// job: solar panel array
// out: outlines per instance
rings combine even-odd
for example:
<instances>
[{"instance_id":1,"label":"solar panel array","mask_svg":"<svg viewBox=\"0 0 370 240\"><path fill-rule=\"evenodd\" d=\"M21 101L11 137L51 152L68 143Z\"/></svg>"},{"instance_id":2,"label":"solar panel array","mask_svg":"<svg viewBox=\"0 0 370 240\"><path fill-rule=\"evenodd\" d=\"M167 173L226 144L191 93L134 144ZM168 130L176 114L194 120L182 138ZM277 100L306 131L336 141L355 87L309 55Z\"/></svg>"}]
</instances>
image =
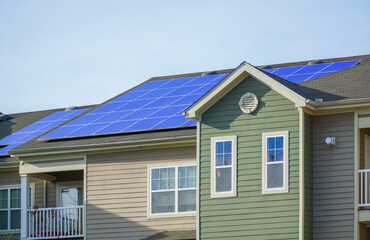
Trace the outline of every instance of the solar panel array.
<instances>
[{"instance_id":1,"label":"solar panel array","mask_svg":"<svg viewBox=\"0 0 370 240\"><path fill-rule=\"evenodd\" d=\"M164 80L152 81L148 82L116 98L71 122L41 137L40 140L45 140L59 138L69 138L81 136L92 136L106 134L168 128L177 127L193 126L196 125L195 121L185 118L181 113L228 75L226 74L216 74L203 76Z\"/></svg>"},{"instance_id":2,"label":"solar panel array","mask_svg":"<svg viewBox=\"0 0 370 240\"><path fill-rule=\"evenodd\" d=\"M304 81L316 78L332 73L351 67L359 63L361 60L355 60L353 61L338 62L330 63L326 63L310 65L279 68L268 69L264 69L265 72L271 73L289 81L294 83L298 83Z\"/></svg>"},{"instance_id":3,"label":"solar panel array","mask_svg":"<svg viewBox=\"0 0 370 240\"><path fill-rule=\"evenodd\" d=\"M177 127L192 126L196 125L195 121L186 118L180 114L228 75L226 74L217 74L213 75L154 81L148 82L116 98L71 122L38 139L41 140L46 140L100 135L118 133L139 131ZM271 73L292 82L296 83L322 76L351 67L361 61L352 61L329 63L269 69L265 69L266 72Z\"/></svg>"},{"instance_id":4,"label":"solar panel array","mask_svg":"<svg viewBox=\"0 0 370 240\"><path fill-rule=\"evenodd\" d=\"M34 123L33 123L22 129L0 140L0 146L5 146L4 148L0 148L0 155L9 155L8 151L36 137L37 137L46 132L77 116L81 114L88 109L81 109L79 110L75 110L59 112L56 112Z\"/></svg>"}]
</instances>

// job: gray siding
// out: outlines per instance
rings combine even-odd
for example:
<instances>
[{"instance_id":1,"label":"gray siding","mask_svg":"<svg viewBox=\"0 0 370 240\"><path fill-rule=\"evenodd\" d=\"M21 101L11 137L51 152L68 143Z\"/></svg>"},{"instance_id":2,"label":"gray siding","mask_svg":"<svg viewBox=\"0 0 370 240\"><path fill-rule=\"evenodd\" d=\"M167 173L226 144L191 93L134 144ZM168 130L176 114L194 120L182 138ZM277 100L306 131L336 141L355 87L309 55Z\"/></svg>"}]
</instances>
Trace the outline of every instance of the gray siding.
<instances>
[{"instance_id":1,"label":"gray siding","mask_svg":"<svg viewBox=\"0 0 370 240\"><path fill-rule=\"evenodd\" d=\"M161 231L182 230L195 230L196 226L196 222L195 215L189 216L176 216L148 219L147 212L148 182L147 173L148 165L152 165L165 164L169 166L185 162L196 163L196 146L183 147L135 151L89 155L87 157L87 239L141 239Z\"/></svg>"},{"instance_id":2,"label":"gray siding","mask_svg":"<svg viewBox=\"0 0 370 240\"><path fill-rule=\"evenodd\" d=\"M318 116L313 117L313 138L314 142L313 147L314 156L313 169L313 235L315 240L324 239L353 239L354 235L354 113L347 113L345 114L337 114ZM336 145L332 147L327 147L324 141L326 137L336 137Z\"/></svg>"}]
</instances>

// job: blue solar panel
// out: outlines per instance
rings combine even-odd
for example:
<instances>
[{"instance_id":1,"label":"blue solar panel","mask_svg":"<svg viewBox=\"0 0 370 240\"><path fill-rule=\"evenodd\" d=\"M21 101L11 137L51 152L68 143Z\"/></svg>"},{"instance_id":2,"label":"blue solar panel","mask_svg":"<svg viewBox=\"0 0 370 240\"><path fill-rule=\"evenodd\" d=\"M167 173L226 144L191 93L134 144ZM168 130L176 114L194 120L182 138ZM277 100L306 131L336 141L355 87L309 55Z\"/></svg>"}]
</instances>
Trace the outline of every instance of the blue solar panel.
<instances>
[{"instance_id":1,"label":"blue solar panel","mask_svg":"<svg viewBox=\"0 0 370 240\"><path fill-rule=\"evenodd\" d=\"M264 71L278 76L294 83L298 83L304 81L316 78L332 73L351 67L359 63L361 60L357 60L353 61L337 62L331 63L315 64L313 65L297 66L280 68L266 69Z\"/></svg>"},{"instance_id":2,"label":"blue solar panel","mask_svg":"<svg viewBox=\"0 0 370 240\"><path fill-rule=\"evenodd\" d=\"M212 75L153 81L148 82L116 98L73 121L40 138L42 140L58 138L68 138L84 136L92 136L102 134L106 134L135 131L185 126L194 126L196 123L182 116L181 112L191 105L218 83L228 75L226 74L216 74Z\"/></svg>"},{"instance_id":3,"label":"blue solar panel","mask_svg":"<svg viewBox=\"0 0 370 240\"><path fill-rule=\"evenodd\" d=\"M8 151L46 132L77 116L81 114L88 109L82 109L80 110L74 110L70 111L56 112L14 133L0 140L0 146L6 146L0 149L0 155L9 155Z\"/></svg>"}]
</instances>

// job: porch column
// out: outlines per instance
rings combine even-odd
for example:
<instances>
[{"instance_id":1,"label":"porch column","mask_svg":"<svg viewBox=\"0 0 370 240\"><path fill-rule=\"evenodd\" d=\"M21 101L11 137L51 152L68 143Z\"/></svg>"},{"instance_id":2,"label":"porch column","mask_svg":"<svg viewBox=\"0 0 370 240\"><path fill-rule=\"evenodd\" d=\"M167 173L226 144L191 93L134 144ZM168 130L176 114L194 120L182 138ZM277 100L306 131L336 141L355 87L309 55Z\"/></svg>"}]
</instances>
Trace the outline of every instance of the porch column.
<instances>
[{"instance_id":1,"label":"porch column","mask_svg":"<svg viewBox=\"0 0 370 240\"><path fill-rule=\"evenodd\" d=\"M28 174L22 174L20 175L21 179L21 240L26 240L28 236L28 218L27 211L29 204L29 179L27 175Z\"/></svg>"}]
</instances>

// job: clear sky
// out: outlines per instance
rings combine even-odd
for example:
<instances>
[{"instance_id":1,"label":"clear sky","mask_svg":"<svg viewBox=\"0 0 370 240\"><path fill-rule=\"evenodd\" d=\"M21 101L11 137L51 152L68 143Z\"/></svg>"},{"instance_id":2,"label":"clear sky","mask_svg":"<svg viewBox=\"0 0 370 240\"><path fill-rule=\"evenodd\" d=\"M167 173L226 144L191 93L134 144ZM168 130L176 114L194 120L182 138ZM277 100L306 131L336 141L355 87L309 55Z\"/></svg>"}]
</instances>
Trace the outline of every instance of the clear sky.
<instances>
[{"instance_id":1,"label":"clear sky","mask_svg":"<svg viewBox=\"0 0 370 240\"><path fill-rule=\"evenodd\" d=\"M340 0L333 1L329 0L322 1L246 0L242 1L230 0L137 1L111 0L65 0L61 1L39 0L30 1L0 0L0 112L12 113L100 103L154 76L159 76L237 67L243 60L255 65L260 65L303 60L370 54L370 1Z\"/></svg>"}]
</instances>

